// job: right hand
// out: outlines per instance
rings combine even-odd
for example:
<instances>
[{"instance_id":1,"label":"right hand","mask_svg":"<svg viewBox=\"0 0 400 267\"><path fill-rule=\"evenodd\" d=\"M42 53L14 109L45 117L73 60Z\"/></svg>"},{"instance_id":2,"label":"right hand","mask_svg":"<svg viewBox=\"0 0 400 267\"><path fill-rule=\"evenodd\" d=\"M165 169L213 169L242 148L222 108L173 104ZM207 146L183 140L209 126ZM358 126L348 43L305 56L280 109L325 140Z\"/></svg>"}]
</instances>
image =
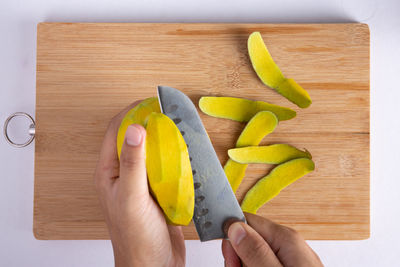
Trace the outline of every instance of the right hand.
<instances>
[{"instance_id":1,"label":"right hand","mask_svg":"<svg viewBox=\"0 0 400 267\"><path fill-rule=\"evenodd\" d=\"M231 267L236 266L241 267L241 262L246 266L292 266L319 267L323 265L318 256L307 244L298 232L288 227L282 226L262 217L256 215L245 213L248 224L241 222L235 222L230 225L228 229L228 234L229 240L223 240L222 245L222 250L225 261L225 266Z\"/></svg>"}]
</instances>

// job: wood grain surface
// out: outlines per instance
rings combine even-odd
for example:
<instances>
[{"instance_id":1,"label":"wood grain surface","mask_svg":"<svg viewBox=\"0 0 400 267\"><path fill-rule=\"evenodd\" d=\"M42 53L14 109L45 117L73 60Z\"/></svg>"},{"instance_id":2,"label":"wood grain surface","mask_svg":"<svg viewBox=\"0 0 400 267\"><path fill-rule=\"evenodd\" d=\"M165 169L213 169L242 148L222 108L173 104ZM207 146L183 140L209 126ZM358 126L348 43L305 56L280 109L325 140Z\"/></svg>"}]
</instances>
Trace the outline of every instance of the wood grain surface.
<instances>
[{"instance_id":1,"label":"wood grain surface","mask_svg":"<svg viewBox=\"0 0 400 267\"><path fill-rule=\"evenodd\" d=\"M231 96L266 101L295 109L298 113L295 119L281 122L274 133L263 140L262 144L287 143L310 151L316 164L316 171L300 179L259 210L259 214L298 230L308 239L364 239L370 236L369 115L369 30L367 25L360 24L110 24L42 23L38 25L37 46L37 81L34 222L34 233L37 239L109 239L93 183L93 174L104 133L111 118L131 102L156 95L156 85L166 85L180 89L197 104L200 96ZM260 31L273 57L286 76L293 78L309 92L314 103L307 109L300 109L272 90L262 84L252 69L247 52L247 38L252 31ZM232 148L244 124L200 114L222 164L227 160L227 149ZM272 167L265 165L250 165L245 178L236 195L240 201L248 189ZM184 227L185 238L197 239L195 227Z\"/></svg>"}]
</instances>

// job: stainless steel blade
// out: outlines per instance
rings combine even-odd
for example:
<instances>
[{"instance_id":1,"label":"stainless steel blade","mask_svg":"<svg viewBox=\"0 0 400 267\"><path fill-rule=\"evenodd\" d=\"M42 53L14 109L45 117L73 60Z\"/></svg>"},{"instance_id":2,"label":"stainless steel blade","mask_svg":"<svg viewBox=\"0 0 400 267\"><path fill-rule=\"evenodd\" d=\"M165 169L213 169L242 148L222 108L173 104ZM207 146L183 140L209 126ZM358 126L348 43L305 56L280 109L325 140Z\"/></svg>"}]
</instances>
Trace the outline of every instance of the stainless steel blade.
<instances>
[{"instance_id":1,"label":"stainless steel blade","mask_svg":"<svg viewBox=\"0 0 400 267\"><path fill-rule=\"evenodd\" d=\"M193 220L201 241L204 241L226 237L223 230L223 225L226 220L231 219L235 219L245 221L244 215L232 190L206 131L197 112L196 108L192 102L185 94L174 88L163 86L158 86L158 95L162 113L163 113L173 120L182 134L188 148L193 174L195 193L195 204Z\"/></svg>"}]
</instances>

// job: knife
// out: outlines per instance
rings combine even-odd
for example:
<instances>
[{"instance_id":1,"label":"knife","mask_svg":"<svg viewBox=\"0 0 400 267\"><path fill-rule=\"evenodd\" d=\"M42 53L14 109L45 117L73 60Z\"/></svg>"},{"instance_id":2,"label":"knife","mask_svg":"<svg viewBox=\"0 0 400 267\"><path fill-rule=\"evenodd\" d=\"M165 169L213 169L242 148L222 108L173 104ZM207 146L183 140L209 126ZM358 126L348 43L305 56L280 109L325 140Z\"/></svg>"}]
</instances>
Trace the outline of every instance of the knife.
<instances>
[{"instance_id":1,"label":"knife","mask_svg":"<svg viewBox=\"0 0 400 267\"><path fill-rule=\"evenodd\" d=\"M224 222L231 219L245 221L244 215L233 192L202 122L194 104L185 94L178 90L167 86L158 86L158 96L162 114L164 114L174 121L181 133L187 145L193 174L195 194L195 203L193 220L198 234L201 241L205 241L222 238L227 238L223 230Z\"/></svg>"}]
</instances>

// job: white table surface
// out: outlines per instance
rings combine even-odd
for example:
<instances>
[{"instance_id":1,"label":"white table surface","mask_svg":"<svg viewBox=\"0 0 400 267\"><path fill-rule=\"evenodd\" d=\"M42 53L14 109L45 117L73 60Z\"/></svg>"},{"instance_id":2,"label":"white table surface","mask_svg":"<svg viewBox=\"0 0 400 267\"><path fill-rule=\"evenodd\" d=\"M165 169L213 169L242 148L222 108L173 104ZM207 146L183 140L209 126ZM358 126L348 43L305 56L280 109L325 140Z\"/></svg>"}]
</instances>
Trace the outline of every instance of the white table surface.
<instances>
[{"instance_id":1,"label":"white table surface","mask_svg":"<svg viewBox=\"0 0 400 267\"><path fill-rule=\"evenodd\" d=\"M400 76L400 0L332 0L328 1L314 0L247 1L243 0L226 1L206 0L199 1L127 0L74 0L64 1L60 0L46 1L0 0L0 126L8 115L17 111L24 111L34 115L35 109L35 72L36 24L43 21L62 22L263 22L267 23L282 22L363 22L369 24L371 35L371 238L363 241L309 241L310 245L320 256L326 266L398 266L400 211L400 172L396 168L400 161L400 120L396 117L400 112L400 86L398 80ZM0 266L113 266L113 256L110 241L39 241L34 238L32 232L34 144L20 150L12 147L0 136ZM203 244L197 241L187 241L187 266L223 266L223 259L220 250L220 240ZM20 138L28 125L20 120L13 123L10 133Z\"/></svg>"}]
</instances>

